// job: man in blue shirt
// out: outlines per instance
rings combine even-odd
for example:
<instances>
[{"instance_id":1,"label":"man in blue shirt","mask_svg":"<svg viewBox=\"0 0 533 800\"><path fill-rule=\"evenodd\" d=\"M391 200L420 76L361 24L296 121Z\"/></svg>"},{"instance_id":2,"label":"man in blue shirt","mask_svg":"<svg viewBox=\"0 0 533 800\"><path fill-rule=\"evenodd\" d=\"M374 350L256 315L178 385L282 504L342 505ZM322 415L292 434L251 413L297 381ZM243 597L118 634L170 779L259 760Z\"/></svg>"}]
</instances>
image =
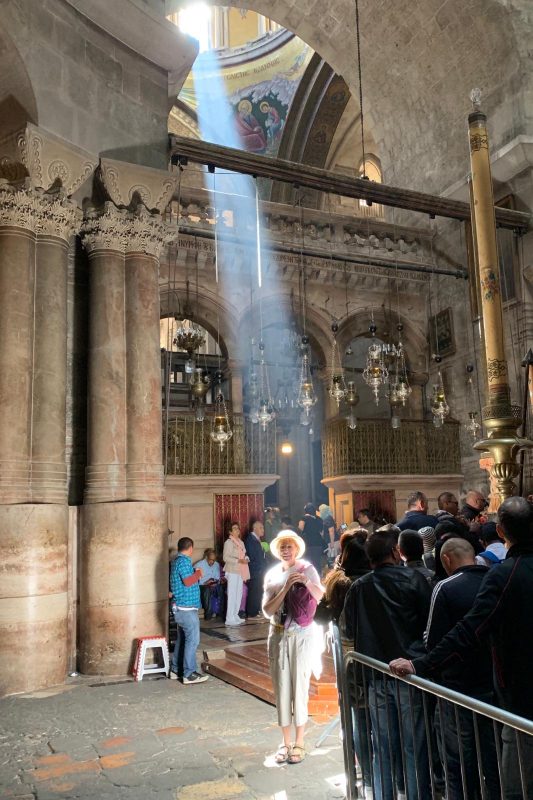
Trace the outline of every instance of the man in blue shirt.
<instances>
[{"instance_id":1,"label":"man in blue shirt","mask_svg":"<svg viewBox=\"0 0 533 800\"><path fill-rule=\"evenodd\" d=\"M171 664L170 679L181 677L183 684L194 684L201 683L207 680L207 676L199 673L197 669L196 652L200 639L200 630L198 612L200 605L200 597L199 582L203 576L202 569L194 569L192 564L193 540L188 537L181 537L178 542L178 555L171 565L170 584L172 599L172 609L177 627L177 637Z\"/></svg>"},{"instance_id":2,"label":"man in blue shirt","mask_svg":"<svg viewBox=\"0 0 533 800\"><path fill-rule=\"evenodd\" d=\"M196 569L202 570L202 576L199 582L201 603L204 611L204 618L206 621L211 619L214 613L213 608L214 604L212 601L214 596L220 599L221 595L221 574L220 565L216 560L216 551L212 548L207 548L204 552L204 557L194 565Z\"/></svg>"}]
</instances>

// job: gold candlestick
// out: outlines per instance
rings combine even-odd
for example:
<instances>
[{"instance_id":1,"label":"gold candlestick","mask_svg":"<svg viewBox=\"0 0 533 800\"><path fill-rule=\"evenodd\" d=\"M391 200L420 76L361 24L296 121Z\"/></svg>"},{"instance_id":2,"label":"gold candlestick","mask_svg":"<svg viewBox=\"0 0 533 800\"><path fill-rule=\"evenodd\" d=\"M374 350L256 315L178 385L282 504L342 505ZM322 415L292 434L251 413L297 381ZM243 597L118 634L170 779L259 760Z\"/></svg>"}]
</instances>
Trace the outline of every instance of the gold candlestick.
<instances>
[{"instance_id":1,"label":"gold candlestick","mask_svg":"<svg viewBox=\"0 0 533 800\"><path fill-rule=\"evenodd\" d=\"M476 238L480 285L480 294L484 336L487 383L486 405L483 409L483 420L488 436L474 444L475 449L490 452L493 460L491 471L502 500L516 493L514 480L521 471L516 459L520 450L525 447L533 447L533 442L517 436L518 421L515 417L511 405L507 363L504 344L502 304L492 179L488 138L485 115L480 109L480 90L473 90L471 97L475 109L468 117L472 180L472 221Z\"/></svg>"}]
</instances>

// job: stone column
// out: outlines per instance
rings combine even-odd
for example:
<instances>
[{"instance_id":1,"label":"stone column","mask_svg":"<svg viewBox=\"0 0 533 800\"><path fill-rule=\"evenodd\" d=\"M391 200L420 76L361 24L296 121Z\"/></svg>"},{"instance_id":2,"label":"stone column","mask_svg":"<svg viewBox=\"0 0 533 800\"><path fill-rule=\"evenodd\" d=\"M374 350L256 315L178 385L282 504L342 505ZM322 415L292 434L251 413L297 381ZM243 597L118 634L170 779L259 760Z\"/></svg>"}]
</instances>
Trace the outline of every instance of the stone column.
<instances>
[{"instance_id":1,"label":"stone column","mask_svg":"<svg viewBox=\"0 0 533 800\"><path fill-rule=\"evenodd\" d=\"M91 674L123 674L131 671L137 637L165 632L168 613L167 515L163 489L158 284L159 256L167 235L158 215L142 209L135 212L121 210L108 201L101 213L91 211L83 227L83 240L90 257L89 453L85 502L81 512L80 671Z\"/></svg>"},{"instance_id":2,"label":"stone column","mask_svg":"<svg viewBox=\"0 0 533 800\"><path fill-rule=\"evenodd\" d=\"M35 240L35 196L26 188L17 189L6 183L0 190L0 503L23 503L31 501L30 474L30 454L32 365Z\"/></svg>"},{"instance_id":3,"label":"stone column","mask_svg":"<svg viewBox=\"0 0 533 800\"><path fill-rule=\"evenodd\" d=\"M106 203L102 214L91 211L83 224L82 238L89 257L89 305L88 404L88 443L85 497L85 502L104 502L126 499L126 349L125 326L125 248L127 233L127 212L118 210L112 203Z\"/></svg>"},{"instance_id":4,"label":"stone column","mask_svg":"<svg viewBox=\"0 0 533 800\"><path fill-rule=\"evenodd\" d=\"M158 501L163 500L162 429L160 344L159 259L166 234L159 218L140 209L131 220L132 235L128 237L125 262L126 276L126 339L127 343L126 388L128 401L127 410L127 496L129 500Z\"/></svg>"},{"instance_id":5,"label":"stone column","mask_svg":"<svg viewBox=\"0 0 533 800\"><path fill-rule=\"evenodd\" d=\"M31 456L31 476L32 498L35 503L67 503L66 436L67 311L67 282L69 241L81 222L81 213L73 202L60 195L55 198L51 195L38 226L38 234L35 263L34 303L33 386Z\"/></svg>"},{"instance_id":6,"label":"stone column","mask_svg":"<svg viewBox=\"0 0 533 800\"><path fill-rule=\"evenodd\" d=\"M67 244L77 225L77 207L62 194L36 191L27 180L16 187L5 183L0 191L0 559L2 579L0 583L0 695L36 689L63 682L67 668L67 543L68 521L65 452L66 304L65 300ZM22 669L16 655L22 644L37 657L35 668Z\"/></svg>"}]
</instances>

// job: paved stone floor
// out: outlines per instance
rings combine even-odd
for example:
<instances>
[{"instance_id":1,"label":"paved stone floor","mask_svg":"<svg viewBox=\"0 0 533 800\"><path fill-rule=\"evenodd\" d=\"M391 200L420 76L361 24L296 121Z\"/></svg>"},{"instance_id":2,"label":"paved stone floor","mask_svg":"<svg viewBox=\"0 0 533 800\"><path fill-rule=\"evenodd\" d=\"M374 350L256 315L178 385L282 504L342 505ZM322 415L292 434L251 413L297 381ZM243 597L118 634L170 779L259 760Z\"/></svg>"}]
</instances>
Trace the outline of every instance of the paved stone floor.
<instances>
[{"instance_id":1,"label":"paved stone floor","mask_svg":"<svg viewBox=\"0 0 533 800\"><path fill-rule=\"evenodd\" d=\"M271 755L280 740L273 707L214 678L199 686L189 686L153 676L136 684L129 679L99 680L79 676L62 687L0 700L0 798L50 800L77 798L84 800L277 800L325 800L344 797L342 751L337 735L330 737L320 749L313 747L323 728L311 722L307 736L308 758L300 765L275 766Z\"/></svg>"}]
</instances>

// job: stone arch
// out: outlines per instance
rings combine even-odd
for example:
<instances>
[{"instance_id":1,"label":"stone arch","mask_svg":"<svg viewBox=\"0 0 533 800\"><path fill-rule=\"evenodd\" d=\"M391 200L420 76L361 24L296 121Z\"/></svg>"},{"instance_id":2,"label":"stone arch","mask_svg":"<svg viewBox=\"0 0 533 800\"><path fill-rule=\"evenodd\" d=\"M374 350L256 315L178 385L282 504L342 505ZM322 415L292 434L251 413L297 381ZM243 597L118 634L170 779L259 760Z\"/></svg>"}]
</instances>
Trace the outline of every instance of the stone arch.
<instances>
[{"instance_id":1,"label":"stone arch","mask_svg":"<svg viewBox=\"0 0 533 800\"><path fill-rule=\"evenodd\" d=\"M195 299L193 304L194 314L194 319L203 327L217 340L224 358L228 359L235 358L238 351L236 336L239 326L238 316L233 308L211 289L203 287L198 300L198 308ZM185 298L186 286L186 281L178 281L173 289L163 285L160 289L160 317L162 318L179 312Z\"/></svg>"},{"instance_id":2,"label":"stone arch","mask_svg":"<svg viewBox=\"0 0 533 800\"><path fill-rule=\"evenodd\" d=\"M310 339L310 344L321 367L326 364L329 348L329 340L328 336L329 318L321 312L313 307L309 306L306 312L306 332ZM288 324L294 317L292 300L290 294L282 294L276 293L262 299L262 311L264 326L275 324ZM248 305L241 316L240 323L241 332L248 331L252 334L258 329L252 325L252 321L258 313L258 306L255 302L253 306Z\"/></svg>"},{"instance_id":3,"label":"stone arch","mask_svg":"<svg viewBox=\"0 0 533 800\"><path fill-rule=\"evenodd\" d=\"M469 92L474 85L484 86L485 109L494 122L493 143L498 146L509 135L517 89L509 86L514 75L519 86L522 60L525 68L526 48L517 49L518 30L511 23L513 12L503 0L479 0L469 6L460 0L449 0L442 4L427 0L414 4L407 0L389 6L387 10L372 0L360 0L360 14L364 96L368 113L366 122L374 131L382 163L384 182L436 193L447 185L462 177L468 169L468 144L466 132L466 115L470 109ZM298 35L342 76L353 94L358 91L354 5L343 0L333 0L324 12L314 3L289 3L284 0L223 0L224 4L249 9L268 16ZM405 131L417 131L406 148ZM509 83L501 81L501 74L509 75ZM522 7L527 0L513 0Z\"/></svg>"},{"instance_id":4,"label":"stone arch","mask_svg":"<svg viewBox=\"0 0 533 800\"><path fill-rule=\"evenodd\" d=\"M428 354L429 350L426 334L421 328L407 318L400 316L400 320L404 327L402 333L402 339L404 343L406 355L411 372L421 375L427 374ZM362 308L353 312L339 323L339 330L337 336L341 355L353 338L369 336L370 312L368 308ZM377 327L377 337L384 338L385 331L392 330L396 333L397 313L391 315L388 310L382 308L374 309L374 320Z\"/></svg>"}]
</instances>

